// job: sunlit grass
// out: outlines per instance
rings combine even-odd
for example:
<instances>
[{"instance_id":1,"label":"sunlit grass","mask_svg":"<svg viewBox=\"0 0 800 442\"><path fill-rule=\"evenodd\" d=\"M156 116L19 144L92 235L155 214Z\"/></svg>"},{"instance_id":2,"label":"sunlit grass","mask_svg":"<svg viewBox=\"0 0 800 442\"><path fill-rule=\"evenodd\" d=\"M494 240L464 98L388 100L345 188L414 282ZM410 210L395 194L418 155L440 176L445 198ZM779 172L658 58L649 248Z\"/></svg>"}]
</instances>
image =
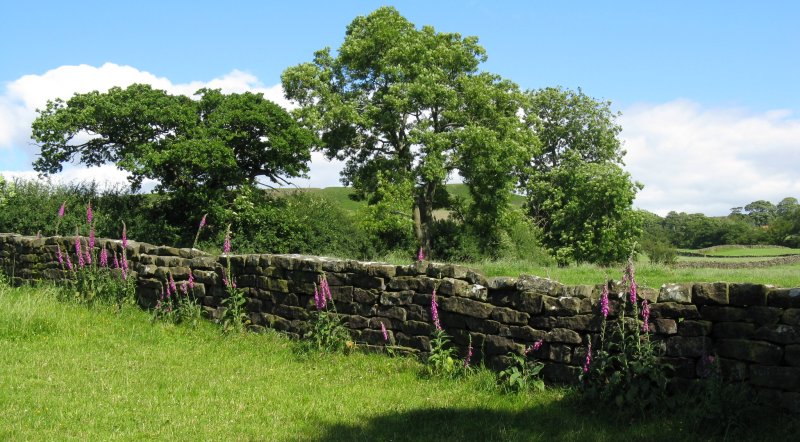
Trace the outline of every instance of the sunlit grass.
<instances>
[{"instance_id":1,"label":"sunlit grass","mask_svg":"<svg viewBox=\"0 0 800 442\"><path fill-rule=\"evenodd\" d=\"M572 389L552 388L537 394L503 395L493 387L493 375L484 369L465 379L421 379L419 363L409 358L390 358L380 354L324 355L300 353L297 344L276 333L223 336L215 326L207 322L195 329L152 323L148 314L133 308L115 314L111 309L87 307L56 301L53 290L0 288L0 342L3 357L0 372L0 434L2 440L283 440L609 440L707 440L708 427L699 433L689 422L689 413L669 414L653 419L620 420L592 406L576 403ZM796 420L778 416L756 428L747 428L743 437L756 435L784 439L798 429Z\"/></svg>"}]
</instances>

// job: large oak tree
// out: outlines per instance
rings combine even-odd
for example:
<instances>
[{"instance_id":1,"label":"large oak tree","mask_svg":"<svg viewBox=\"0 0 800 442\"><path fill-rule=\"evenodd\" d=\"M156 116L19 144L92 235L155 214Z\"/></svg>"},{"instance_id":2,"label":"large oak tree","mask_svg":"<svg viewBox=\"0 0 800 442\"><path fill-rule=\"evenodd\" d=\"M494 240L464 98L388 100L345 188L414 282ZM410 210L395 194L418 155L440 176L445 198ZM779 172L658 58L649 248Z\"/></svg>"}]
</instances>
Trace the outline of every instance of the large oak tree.
<instances>
[{"instance_id":1,"label":"large oak tree","mask_svg":"<svg viewBox=\"0 0 800 442\"><path fill-rule=\"evenodd\" d=\"M352 185L362 197L376 192L379 176L397 183L412 182L414 191L412 206L418 238L426 249L430 249L430 231L435 205L449 175L456 169L461 170L474 195L486 196L483 200L489 208L507 207L508 197L515 180L512 170L523 163L534 143L525 142L525 129L519 116L522 96L515 84L477 69L487 56L475 37L463 37L456 33L439 33L429 26L417 28L391 7L383 7L366 16L356 18L347 28L344 42L334 56L329 48L318 51L313 60L287 69L282 77L286 97L300 104L297 114L304 123L319 133L319 147L330 157L347 161L341 178L346 185Z\"/></svg>"},{"instance_id":2,"label":"large oak tree","mask_svg":"<svg viewBox=\"0 0 800 442\"><path fill-rule=\"evenodd\" d=\"M229 193L243 186L256 184L263 178L274 183L284 182L287 178L301 176L308 171L313 133L300 126L288 112L256 93L224 94L218 90L202 89L197 92L197 99L168 93L143 84L135 84L125 88L115 87L106 92L76 94L66 102L60 99L49 101L33 123L33 138L41 148L41 155L34 163L34 169L46 175L61 171L64 163L77 162L90 166L112 163L130 173L129 181L134 189L138 189L146 178L157 180L156 190L169 193L174 197L191 199L196 205L222 201Z\"/></svg>"}]
</instances>

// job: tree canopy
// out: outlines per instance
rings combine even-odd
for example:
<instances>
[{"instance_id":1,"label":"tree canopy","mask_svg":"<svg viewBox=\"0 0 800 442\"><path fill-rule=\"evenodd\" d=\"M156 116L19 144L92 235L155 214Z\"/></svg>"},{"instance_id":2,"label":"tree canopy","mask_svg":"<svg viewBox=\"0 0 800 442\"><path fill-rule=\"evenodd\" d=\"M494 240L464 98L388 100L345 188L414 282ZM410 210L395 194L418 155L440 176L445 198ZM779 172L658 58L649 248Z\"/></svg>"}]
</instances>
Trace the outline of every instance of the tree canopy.
<instances>
[{"instance_id":1,"label":"tree canopy","mask_svg":"<svg viewBox=\"0 0 800 442\"><path fill-rule=\"evenodd\" d=\"M96 92L76 94L66 102L60 99L49 101L33 123L33 138L41 148L41 155L34 163L34 169L44 174L60 172L64 163L75 161L91 166L113 163L130 174L131 188L138 189L145 178L157 180L157 191L191 194L206 200L217 198L228 190L255 183L261 176L274 183L306 173L314 136L310 131L301 127L287 111L256 93L224 94L218 90L202 89L198 91L196 100L180 95L172 95L144 84L134 84L124 89L115 87L104 93Z\"/></svg>"},{"instance_id":2,"label":"tree canopy","mask_svg":"<svg viewBox=\"0 0 800 442\"><path fill-rule=\"evenodd\" d=\"M538 154L530 157L526 167L521 169L520 183L527 196L528 212L535 222L543 228L545 244L556 256L560 263L575 261L607 263L624 260L632 250L633 243L640 233L642 220L638 213L632 209L633 200L643 185L632 181L630 175L621 170L623 151L618 136L622 129L616 121L617 114L611 111L609 102L597 100L581 92L552 87L528 92L524 117L527 125L537 136L540 143Z\"/></svg>"},{"instance_id":3,"label":"tree canopy","mask_svg":"<svg viewBox=\"0 0 800 442\"><path fill-rule=\"evenodd\" d=\"M342 182L352 185L362 196L376 191L379 171L383 173L382 177L396 183L409 180L414 186L413 207L419 239L426 249L430 249L430 230L437 193L441 193L447 177L457 168L469 176L465 177L475 194L484 194L478 187L484 185L489 189L509 189L513 187L513 178L507 171L523 161L530 144L511 141L518 131L511 127L522 123L516 115L521 106L517 86L496 76L479 72L478 66L487 58L476 37L464 37L456 33L439 33L429 26L417 28L391 7L383 7L364 17L357 17L347 28L344 42L333 57L329 48L318 51L312 61L287 69L281 76L286 96L300 105L297 114L304 123L320 133L319 146L329 157L347 160ZM488 176L492 176L496 182L486 183Z\"/></svg>"}]
</instances>

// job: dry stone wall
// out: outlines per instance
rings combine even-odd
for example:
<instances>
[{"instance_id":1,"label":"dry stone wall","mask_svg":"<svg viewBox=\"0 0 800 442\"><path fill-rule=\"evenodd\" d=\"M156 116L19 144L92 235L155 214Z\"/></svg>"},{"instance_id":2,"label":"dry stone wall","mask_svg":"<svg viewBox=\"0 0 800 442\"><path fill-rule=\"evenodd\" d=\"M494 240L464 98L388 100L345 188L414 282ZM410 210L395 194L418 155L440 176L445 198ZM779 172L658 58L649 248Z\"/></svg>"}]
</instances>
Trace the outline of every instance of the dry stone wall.
<instances>
[{"instance_id":1,"label":"dry stone wall","mask_svg":"<svg viewBox=\"0 0 800 442\"><path fill-rule=\"evenodd\" d=\"M532 276L488 278L466 267L423 262L403 266L308 256L263 254L210 256L197 251L130 242L126 251L141 303L145 306L154 305L170 275L179 283L193 274L196 282L194 294L208 312L216 315L226 294L221 277L229 264L236 283L247 295L247 308L253 329L272 328L299 337L308 327L308 320L314 308L314 285L326 274L337 311L356 342L373 346L385 345L380 324L386 327L392 344L423 353L429 350L432 329L430 311L431 295L436 288L442 325L463 354L470 337L475 347L476 356L491 366L501 365L507 352L520 351L541 339L544 343L532 356L545 363L543 375L548 382L576 383L589 340L596 346L601 324L599 301L602 285L567 286L551 280ZM666 284L659 289L642 289L639 295L651 302L651 328L668 361L676 368L675 377L687 381L697 378L707 367L703 360L709 355L716 357L725 376L750 383L770 402L800 412L800 288L780 288L758 284L716 283ZM16 283L62 279L66 274L56 261L56 249L73 250L74 237L33 238L11 234L0 234L0 266ZM612 280L609 284L612 313L618 309L618 286ZM96 244L121 252L120 241L100 239Z\"/></svg>"}]
</instances>

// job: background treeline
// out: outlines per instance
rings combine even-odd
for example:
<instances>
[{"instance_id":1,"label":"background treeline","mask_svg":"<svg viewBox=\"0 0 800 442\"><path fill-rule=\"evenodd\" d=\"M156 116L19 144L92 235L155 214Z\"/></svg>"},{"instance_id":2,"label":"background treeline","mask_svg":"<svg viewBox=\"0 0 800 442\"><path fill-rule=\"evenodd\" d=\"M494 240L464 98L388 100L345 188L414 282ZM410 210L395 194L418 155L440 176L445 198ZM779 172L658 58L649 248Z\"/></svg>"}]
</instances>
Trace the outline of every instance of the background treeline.
<instances>
[{"instance_id":1,"label":"background treeline","mask_svg":"<svg viewBox=\"0 0 800 442\"><path fill-rule=\"evenodd\" d=\"M219 250L226 228L230 224L238 252L295 253L329 255L358 259L410 259L416 255L418 244L412 232L412 220L402 208L353 200L350 188L305 189L261 189L245 188L226 206L209 214L209 225L200 238L199 247L211 251ZM150 243L191 247L199 220L189 217L179 201L167 195L134 193L125 187L101 189L93 183L54 186L37 181L3 181L0 177L0 231L36 235L70 235L84 222L86 204L92 202L99 236L118 238L125 220L130 238ZM645 211L637 211L644 228L636 239L640 251L656 262L674 262L678 249L696 249L725 244L757 245L766 244L800 248L800 202L788 196L776 204L761 200L733 210L728 216L715 217L673 212L664 217ZM544 231L527 216L525 197L512 194L509 208L510 220L502 231L499 246L490 252L481 247L480 229L470 224L465 214L470 202L466 185L448 185L450 210L439 210L433 225L434 233L431 253L438 259L446 261L471 262L487 259L516 259L544 265L554 264L556 259L543 243ZM67 209L63 219L57 223L58 207L65 202ZM398 201L392 197L383 201Z\"/></svg>"},{"instance_id":2,"label":"background treeline","mask_svg":"<svg viewBox=\"0 0 800 442\"><path fill-rule=\"evenodd\" d=\"M346 188L330 188L325 191L290 189L262 189L244 188L230 204L209 213L207 227L203 230L197 246L208 251L219 251L228 225L233 233L236 252L295 253L336 256L364 260L387 258L410 259L417 254L417 243L411 231L410 218L400 215L388 220L381 214L375 214L375 206L351 200L351 190ZM199 219L189 218L180 201L166 195L133 193L126 187L100 189L95 183L78 183L66 185L52 185L38 181L15 180L6 182L0 176L0 232L11 232L29 235L73 235L77 227L85 224L86 206L91 202L95 216L97 233L100 237L119 238L122 230L122 221L126 222L128 237L138 241L187 247L193 244ZM433 253L442 260L457 261L475 261L486 257L479 245L479 233L463 224L462 215L457 212L440 212L441 219L434 222L435 236ZM515 218L504 232L500 249L495 251L497 257L523 259L548 265L552 260L540 242L540 231L527 220L519 206L521 198L515 195L516 205L510 208ZM453 185L455 195L467 193L463 185ZM65 216L59 221L57 214L62 202L66 207Z\"/></svg>"},{"instance_id":3,"label":"background treeline","mask_svg":"<svg viewBox=\"0 0 800 442\"><path fill-rule=\"evenodd\" d=\"M693 214L670 212L663 218L648 212L642 212L644 233L640 242L645 252L657 261L670 261L670 255L674 257L674 248L687 249L698 249L713 246L730 244L751 245L768 244L796 248L800 247L800 205L795 197L786 197L776 204L765 200L759 200L742 207L733 207L729 216L711 217L697 213Z\"/></svg>"}]
</instances>

